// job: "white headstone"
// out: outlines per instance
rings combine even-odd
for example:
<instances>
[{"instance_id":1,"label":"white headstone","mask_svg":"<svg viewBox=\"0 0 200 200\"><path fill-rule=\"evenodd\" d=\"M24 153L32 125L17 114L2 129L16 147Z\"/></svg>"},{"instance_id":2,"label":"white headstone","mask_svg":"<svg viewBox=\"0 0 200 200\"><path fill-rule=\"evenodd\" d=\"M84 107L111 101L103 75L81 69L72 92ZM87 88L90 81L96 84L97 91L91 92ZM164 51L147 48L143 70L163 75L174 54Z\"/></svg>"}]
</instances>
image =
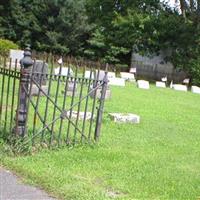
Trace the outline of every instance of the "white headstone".
<instances>
[{"instance_id":1,"label":"white headstone","mask_svg":"<svg viewBox=\"0 0 200 200\"><path fill-rule=\"evenodd\" d=\"M91 71L85 71L85 73L84 77L88 79L90 78L90 74L91 76L91 78L94 79L94 72L91 73Z\"/></svg>"},{"instance_id":2,"label":"white headstone","mask_svg":"<svg viewBox=\"0 0 200 200\"><path fill-rule=\"evenodd\" d=\"M108 78L116 78L116 76L114 72L108 72L107 75Z\"/></svg>"},{"instance_id":3,"label":"white headstone","mask_svg":"<svg viewBox=\"0 0 200 200\"><path fill-rule=\"evenodd\" d=\"M191 79L187 78L183 80L183 84L189 84L190 80Z\"/></svg>"},{"instance_id":4,"label":"white headstone","mask_svg":"<svg viewBox=\"0 0 200 200\"><path fill-rule=\"evenodd\" d=\"M149 89L150 87L149 82L144 80L138 80L137 82L138 88L145 89Z\"/></svg>"},{"instance_id":5,"label":"white headstone","mask_svg":"<svg viewBox=\"0 0 200 200\"><path fill-rule=\"evenodd\" d=\"M200 87L194 86L191 87L191 92L193 93L200 94Z\"/></svg>"},{"instance_id":6,"label":"white headstone","mask_svg":"<svg viewBox=\"0 0 200 200\"><path fill-rule=\"evenodd\" d=\"M125 114L121 113L109 113L109 115L114 122L121 123L131 123L136 124L140 123L140 116L133 114L129 113Z\"/></svg>"},{"instance_id":7,"label":"white headstone","mask_svg":"<svg viewBox=\"0 0 200 200\"><path fill-rule=\"evenodd\" d=\"M57 64L61 64L59 65L63 64L63 60L62 57L60 57L57 62L59 63Z\"/></svg>"},{"instance_id":8,"label":"white headstone","mask_svg":"<svg viewBox=\"0 0 200 200\"><path fill-rule=\"evenodd\" d=\"M61 73L60 74L64 76L67 76L69 72L69 76L70 74L72 77L73 73L73 72L71 68L70 68L68 73L68 68L66 67L62 67L61 69ZM56 68L54 71L55 75L58 75L60 71L60 67Z\"/></svg>"},{"instance_id":9,"label":"white headstone","mask_svg":"<svg viewBox=\"0 0 200 200\"><path fill-rule=\"evenodd\" d=\"M120 72L121 79L122 78L126 80L133 81L135 81L135 77L134 74L125 72Z\"/></svg>"},{"instance_id":10,"label":"white headstone","mask_svg":"<svg viewBox=\"0 0 200 200\"><path fill-rule=\"evenodd\" d=\"M173 84L173 89L179 91L187 91L187 86L185 85L177 84Z\"/></svg>"},{"instance_id":11,"label":"white headstone","mask_svg":"<svg viewBox=\"0 0 200 200\"><path fill-rule=\"evenodd\" d=\"M156 87L166 88L166 86L165 82L163 82L157 81L156 83Z\"/></svg>"},{"instance_id":12,"label":"white headstone","mask_svg":"<svg viewBox=\"0 0 200 200\"><path fill-rule=\"evenodd\" d=\"M124 88L125 84L125 80L121 78L108 78L109 82L108 81L108 85L119 86L123 86Z\"/></svg>"},{"instance_id":13,"label":"white headstone","mask_svg":"<svg viewBox=\"0 0 200 200\"><path fill-rule=\"evenodd\" d=\"M24 56L24 51L20 50L16 50L10 49L10 53L9 57L11 58L11 67L14 68L15 67L15 63L17 59L17 68L20 68L20 61ZM8 65L9 67L9 64Z\"/></svg>"},{"instance_id":14,"label":"white headstone","mask_svg":"<svg viewBox=\"0 0 200 200\"><path fill-rule=\"evenodd\" d=\"M162 77L161 80L163 82L167 82L167 75L166 77Z\"/></svg>"},{"instance_id":15,"label":"white headstone","mask_svg":"<svg viewBox=\"0 0 200 200\"><path fill-rule=\"evenodd\" d=\"M136 73L136 68L130 68L129 72L132 73Z\"/></svg>"},{"instance_id":16,"label":"white headstone","mask_svg":"<svg viewBox=\"0 0 200 200\"><path fill-rule=\"evenodd\" d=\"M105 75L105 71L104 70L100 70L99 73L99 79L102 80L103 80L103 79ZM116 76L114 72L108 72L107 75L108 78L115 78ZM96 75L98 72L98 70L96 70Z\"/></svg>"},{"instance_id":17,"label":"white headstone","mask_svg":"<svg viewBox=\"0 0 200 200\"><path fill-rule=\"evenodd\" d=\"M13 64L17 58L18 62L24 57L24 51L20 50L16 50L10 49L10 55L9 55L12 60Z\"/></svg>"}]
</instances>

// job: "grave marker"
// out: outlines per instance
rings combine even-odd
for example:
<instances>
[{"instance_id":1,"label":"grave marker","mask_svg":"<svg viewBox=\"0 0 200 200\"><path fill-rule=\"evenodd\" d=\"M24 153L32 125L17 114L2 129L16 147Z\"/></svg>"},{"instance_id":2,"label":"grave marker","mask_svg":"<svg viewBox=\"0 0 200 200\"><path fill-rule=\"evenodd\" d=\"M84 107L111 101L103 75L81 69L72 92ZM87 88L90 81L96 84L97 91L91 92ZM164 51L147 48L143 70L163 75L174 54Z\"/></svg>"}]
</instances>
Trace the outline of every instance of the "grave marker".
<instances>
[{"instance_id":1,"label":"grave marker","mask_svg":"<svg viewBox=\"0 0 200 200\"><path fill-rule=\"evenodd\" d=\"M157 81L156 83L156 87L165 88L166 88L166 86L165 82L163 82Z\"/></svg>"},{"instance_id":2,"label":"grave marker","mask_svg":"<svg viewBox=\"0 0 200 200\"><path fill-rule=\"evenodd\" d=\"M108 78L109 82L108 81L108 85L119 86L120 86L124 87L125 85L125 79L121 78Z\"/></svg>"},{"instance_id":3,"label":"grave marker","mask_svg":"<svg viewBox=\"0 0 200 200\"><path fill-rule=\"evenodd\" d=\"M138 88L143 89L149 89L150 87L149 82L144 80L138 80L137 83Z\"/></svg>"},{"instance_id":4,"label":"grave marker","mask_svg":"<svg viewBox=\"0 0 200 200\"><path fill-rule=\"evenodd\" d=\"M177 84L173 84L172 88L175 90L179 91L183 91L187 92L187 86L185 85Z\"/></svg>"},{"instance_id":5,"label":"grave marker","mask_svg":"<svg viewBox=\"0 0 200 200\"><path fill-rule=\"evenodd\" d=\"M120 72L121 79L122 77L124 80L134 82L135 81L135 77L134 74L125 72Z\"/></svg>"},{"instance_id":6,"label":"grave marker","mask_svg":"<svg viewBox=\"0 0 200 200\"><path fill-rule=\"evenodd\" d=\"M200 87L194 86L191 87L191 92L193 93L200 94Z\"/></svg>"}]
</instances>

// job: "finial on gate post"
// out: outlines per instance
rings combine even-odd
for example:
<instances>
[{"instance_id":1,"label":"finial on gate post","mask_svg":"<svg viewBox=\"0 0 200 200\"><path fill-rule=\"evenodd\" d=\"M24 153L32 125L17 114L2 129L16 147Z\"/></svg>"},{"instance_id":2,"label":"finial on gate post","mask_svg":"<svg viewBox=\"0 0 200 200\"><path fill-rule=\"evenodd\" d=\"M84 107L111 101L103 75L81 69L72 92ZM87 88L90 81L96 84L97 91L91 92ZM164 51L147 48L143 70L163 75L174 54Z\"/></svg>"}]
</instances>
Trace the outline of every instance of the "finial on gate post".
<instances>
[{"instance_id":1,"label":"finial on gate post","mask_svg":"<svg viewBox=\"0 0 200 200\"><path fill-rule=\"evenodd\" d=\"M32 56L32 52L31 51L30 46L27 46L24 51L24 56L20 61L21 68L27 69L28 68L32 66L33 65L33 61L31 57Z\"/></svg>"},{"instance_id":2,"label":"finial on gate post","mask_svg":"<svg viewBox=\"0 0 200 200\"><path fill-rule=\"evenodd\" d=\"M21 68L20 73L21 71L20 82L19 96L18 107L16 113L15 121L16 123L15 130L15 134L23 137L24 135L25 137L27 126L26 128L27 112L27 106L29 90L30 74L32 67L33 63L34 63L31 57L32 53L31 52L30 46L28 46L24 51L24 56L20 61Z\"/></svg>"}]
</instances>

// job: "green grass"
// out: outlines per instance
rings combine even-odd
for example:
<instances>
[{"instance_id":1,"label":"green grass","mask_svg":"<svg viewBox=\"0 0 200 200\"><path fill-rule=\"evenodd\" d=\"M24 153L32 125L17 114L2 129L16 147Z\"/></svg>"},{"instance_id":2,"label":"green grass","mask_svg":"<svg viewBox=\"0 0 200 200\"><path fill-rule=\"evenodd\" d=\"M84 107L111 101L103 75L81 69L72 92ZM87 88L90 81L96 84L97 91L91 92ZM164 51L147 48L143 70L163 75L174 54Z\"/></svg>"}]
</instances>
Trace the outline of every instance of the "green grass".
<instances>
[{"instance_id":1,"label":"green grass","mask_svg":"<svg viewBox=\"0 0 200 200\"><path fill-rule=\"evenodd\" d=\"M200 199L200 96L195 94L175 91L168 89L160 89L153 87L148 91L139 89L130 84L126 88L112 87L112 99L107 101L105 105L105 110L100 141L98 145L90 146L81 146L73 148L64 148L54 151L44 150L34 155L17 157L5 156L1 157L2 165L8 168L23 176L27 182L40 186L53 195L61 199L93 200L120 199ZM116 124L111 121L108 116L108 112L127 112L137 114L141 116L141 123L137 125L125 124Z\"/></svg>"}]
</instances>

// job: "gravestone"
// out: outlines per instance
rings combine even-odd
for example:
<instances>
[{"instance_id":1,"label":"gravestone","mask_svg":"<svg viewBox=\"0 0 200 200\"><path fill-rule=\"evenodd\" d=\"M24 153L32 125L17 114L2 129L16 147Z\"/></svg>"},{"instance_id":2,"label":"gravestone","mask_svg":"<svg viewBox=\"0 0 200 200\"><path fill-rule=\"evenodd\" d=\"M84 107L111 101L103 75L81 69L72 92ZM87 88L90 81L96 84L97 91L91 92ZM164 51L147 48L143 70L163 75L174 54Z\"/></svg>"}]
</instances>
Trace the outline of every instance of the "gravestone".
<instances>
[{"instance_id":1,"label":"gravestone","mask_svg":"<svg viewBox=\"0 0 200 200\"><path fill-rule=\"evenodd\" d=\"M74 73L72 69L67 67L57 67L54 71L55 75L68 76L73 77ZM73 95L74 85L75 87L74 95L76 96L77 94L77 84L74 84L74 82L72 79L70 82L69 80L67 87L67 91L66 95L69 96L73 96ZM65 92L63 89L62 91L63 95Z\"/></svg>"},{"instance_id":2,"label":"gravestone","mask_svg":"<svg viewBox=\"0 0 200 200\"><path fill-rule=\"evenodd\" d=\"M64 113L67 115L65 116L70 117L70 114L72 119L77 119L78 116L78 120L85 120L83 119L88 120L92 120L90 119L94 120L96 116L95 115L94 113L92 117L92 113L90 112L88 112L84 113L86 112L82 112L72 111L73 112L68 111Z\"/></svg>"},{"instance_id":3,"label":"gravestone","mask_svg":"<svg viewBox=\"0 0 200 200\"><path fill-rule=\"evenodd\" d=\"M69 81L71 82L68 82L67 92L67 96L73 96L73 92L74 90L74 95L77 96L77 87L78 89L77 84L74 83L74 81ZM74 88L75 86L75 90Z\"/></svg>"},{"instance_id":4,"label":"gravestone","mask_svg":"<svg viewBox=\"0 0 200 200\"><path fill-rule=\"evenodd\" d=\"M34 79L37 83L42 85L46 85L47 81L47 76L46 76L48 73L48 64L44 62L41 60L36 60L35 65L33 68L33 73ZM39 75L42 74L43 74L43 76Z\"/></svg>"},{"instance_id":5,"label":"gravestone","mask_svg":"<svg viewBox=\"0 0 200 200\"><path fill-rule=\"evenodd\" d=\"M136 124L140 123L140 116L130 113L125 114L123 113L109 113L109 115L111 119L112 120L117 123L131 123Z\"/></svg>"},{"instance_id":6,"label":"gravestone","mask_svg":"<svg viewBox=\"0 0 200 200\"><path fill-rule=\"evenodd\" d=\"M187 86L185 85L177 84L173 84L172 88L175 90L179 91L183 91L187 92Z\"/></svg>"},{"instance_id":7,"label":"gravestone","mask_svg":"<svg viewBox=\"0 0 200 200\"><path fill-rule=\"evenodd\" d=\"M144 80L138 80L137 83L138 88L145 89L149 89L150 87L149 82Z\"/></svg>"},{"instance_id":8,"label":"gravestone","mask_svg":"<svg viewBox=\"0 0 200 200\"><path fill-rule=\"evenodd\" d=\"M126 81L135 82L135 78L134 74L125 72L120 72L120 74L121 78L122 78Z\"/></svg>"},{"instance_id":9,"label":"gravestone","mask_svg":"<svg viewBox=\"0 0 200 200\"><path fill-rule=\"evenodd\" d=\"M32 78L33 76L34 81L39 85L44 92L40 91L40 95L42 96L48 93L47 79L48 69L48 64L44 62L41 60L36 60L35 64L32 69L33 69L32 74L33 72ZM31 95L33 96L37 96L39 91L39 90L38 86L34 83L33 83L31 91Z\"/></svg>"},{"instance_id":10,"label":"gravestone","mask_svg":"<svg viewBox=\"0 0 200 200\"><path fill-rule=\"evenodd\" d=\"M156 83L156 87L165 88L166 88L166 86L165 82L163 82L157 81Z\"/></svg>"},{"instance_id":11,"label":"gravestone","mask_svg":"<svg viewBox=\"0 0 200 200\"><path fill-rule=\"evenodd\" d=\"M194 86L191 87L191 92L193 93L200 94L200 87Z\"/></svg>"},{"instance_id":12,"label":"gravestone","mask_svg":"<svg viewBox=\"0 0 200 200\"><path fill-rule=\"evenodd\" d=\"M72 69L67 67L62 67L60 71L60 67L57 67L54 71L55 75L59 75L60 72L60 75L64 76L68 76L68 72L70 76L74 76L72 75L74 74Z\"/></svg>"},{"instance_id":13,"label":"gravestone","mask_svg":"<svg viewBox=\"0 0 200 200\"><path fill-rule=\"evenodd\" d=\"M24 51L22 50L16 50L10 49L9 58L11 58L11 67L14 68L15 66L15 62L17 59L17 68L20 68L20 61L24 56Z\"/></svg>"},{"instance_id":14,"label":"gravestone","mask_svg":"<svg viewBox=\"0 0 200 200\"><path fill-rule=\"evenodd\" d=\"M94 78L94 72L91 73L91 71L85 71L84 77L88 79L90 78L90 75L93 80Z\"/></svg>"},{"instance_id":15,"label":"gravestone","mask_svg":"<svg viewBox=\"0 0 200 200\"><path fill-rule=\"evenodd\" d=\"M120 86L124 87L125 85L125 79L121 78L108 78L109 82L108 81L108 85L119 86Z\"/></svg>"},{"instance_id":16,"label":"gravestone","mask_svg":"<svg viewBox=\"0 0 200 200\"><path fill-rule=\"evenodd\" d=\"M107 85L105 97L105 99L110 99L111 97L111 91L109 87L109 85ZM100 69L99 74L98 80L103 80L105 76L105 71L101 70ZM101 98L102 87L101 87L97 89L96 90L96 96L97 98ZM90 93L90 97L93 98L94 98L95 94L95 91L94 91ZM95 88L95 84L94 84L92 85L91 86L91 90ZM97 77L97 73L96 71L95 78L96 79Z\"/></svg>"},{"instance_id":17,"label":"gravestone","mask_svg":"<svg viewBox=\"0 0 200 200\"><path fill-rule=\"evenodd\" d=\"M116 76L114 72L108 72L107 75L108 79L111 78L116 78Z\"/></svg>"},{"instance_id":18,"label":"gravestone","mask_svg":"<svg viewBox=\"0 0 200 200\"><path fill-rule=\"evenodd\" d=\"M136 69L137 68L133 67L131 69L130 67L129 73L135 74L136 73Z\"/></svg>"}]
</instances>

